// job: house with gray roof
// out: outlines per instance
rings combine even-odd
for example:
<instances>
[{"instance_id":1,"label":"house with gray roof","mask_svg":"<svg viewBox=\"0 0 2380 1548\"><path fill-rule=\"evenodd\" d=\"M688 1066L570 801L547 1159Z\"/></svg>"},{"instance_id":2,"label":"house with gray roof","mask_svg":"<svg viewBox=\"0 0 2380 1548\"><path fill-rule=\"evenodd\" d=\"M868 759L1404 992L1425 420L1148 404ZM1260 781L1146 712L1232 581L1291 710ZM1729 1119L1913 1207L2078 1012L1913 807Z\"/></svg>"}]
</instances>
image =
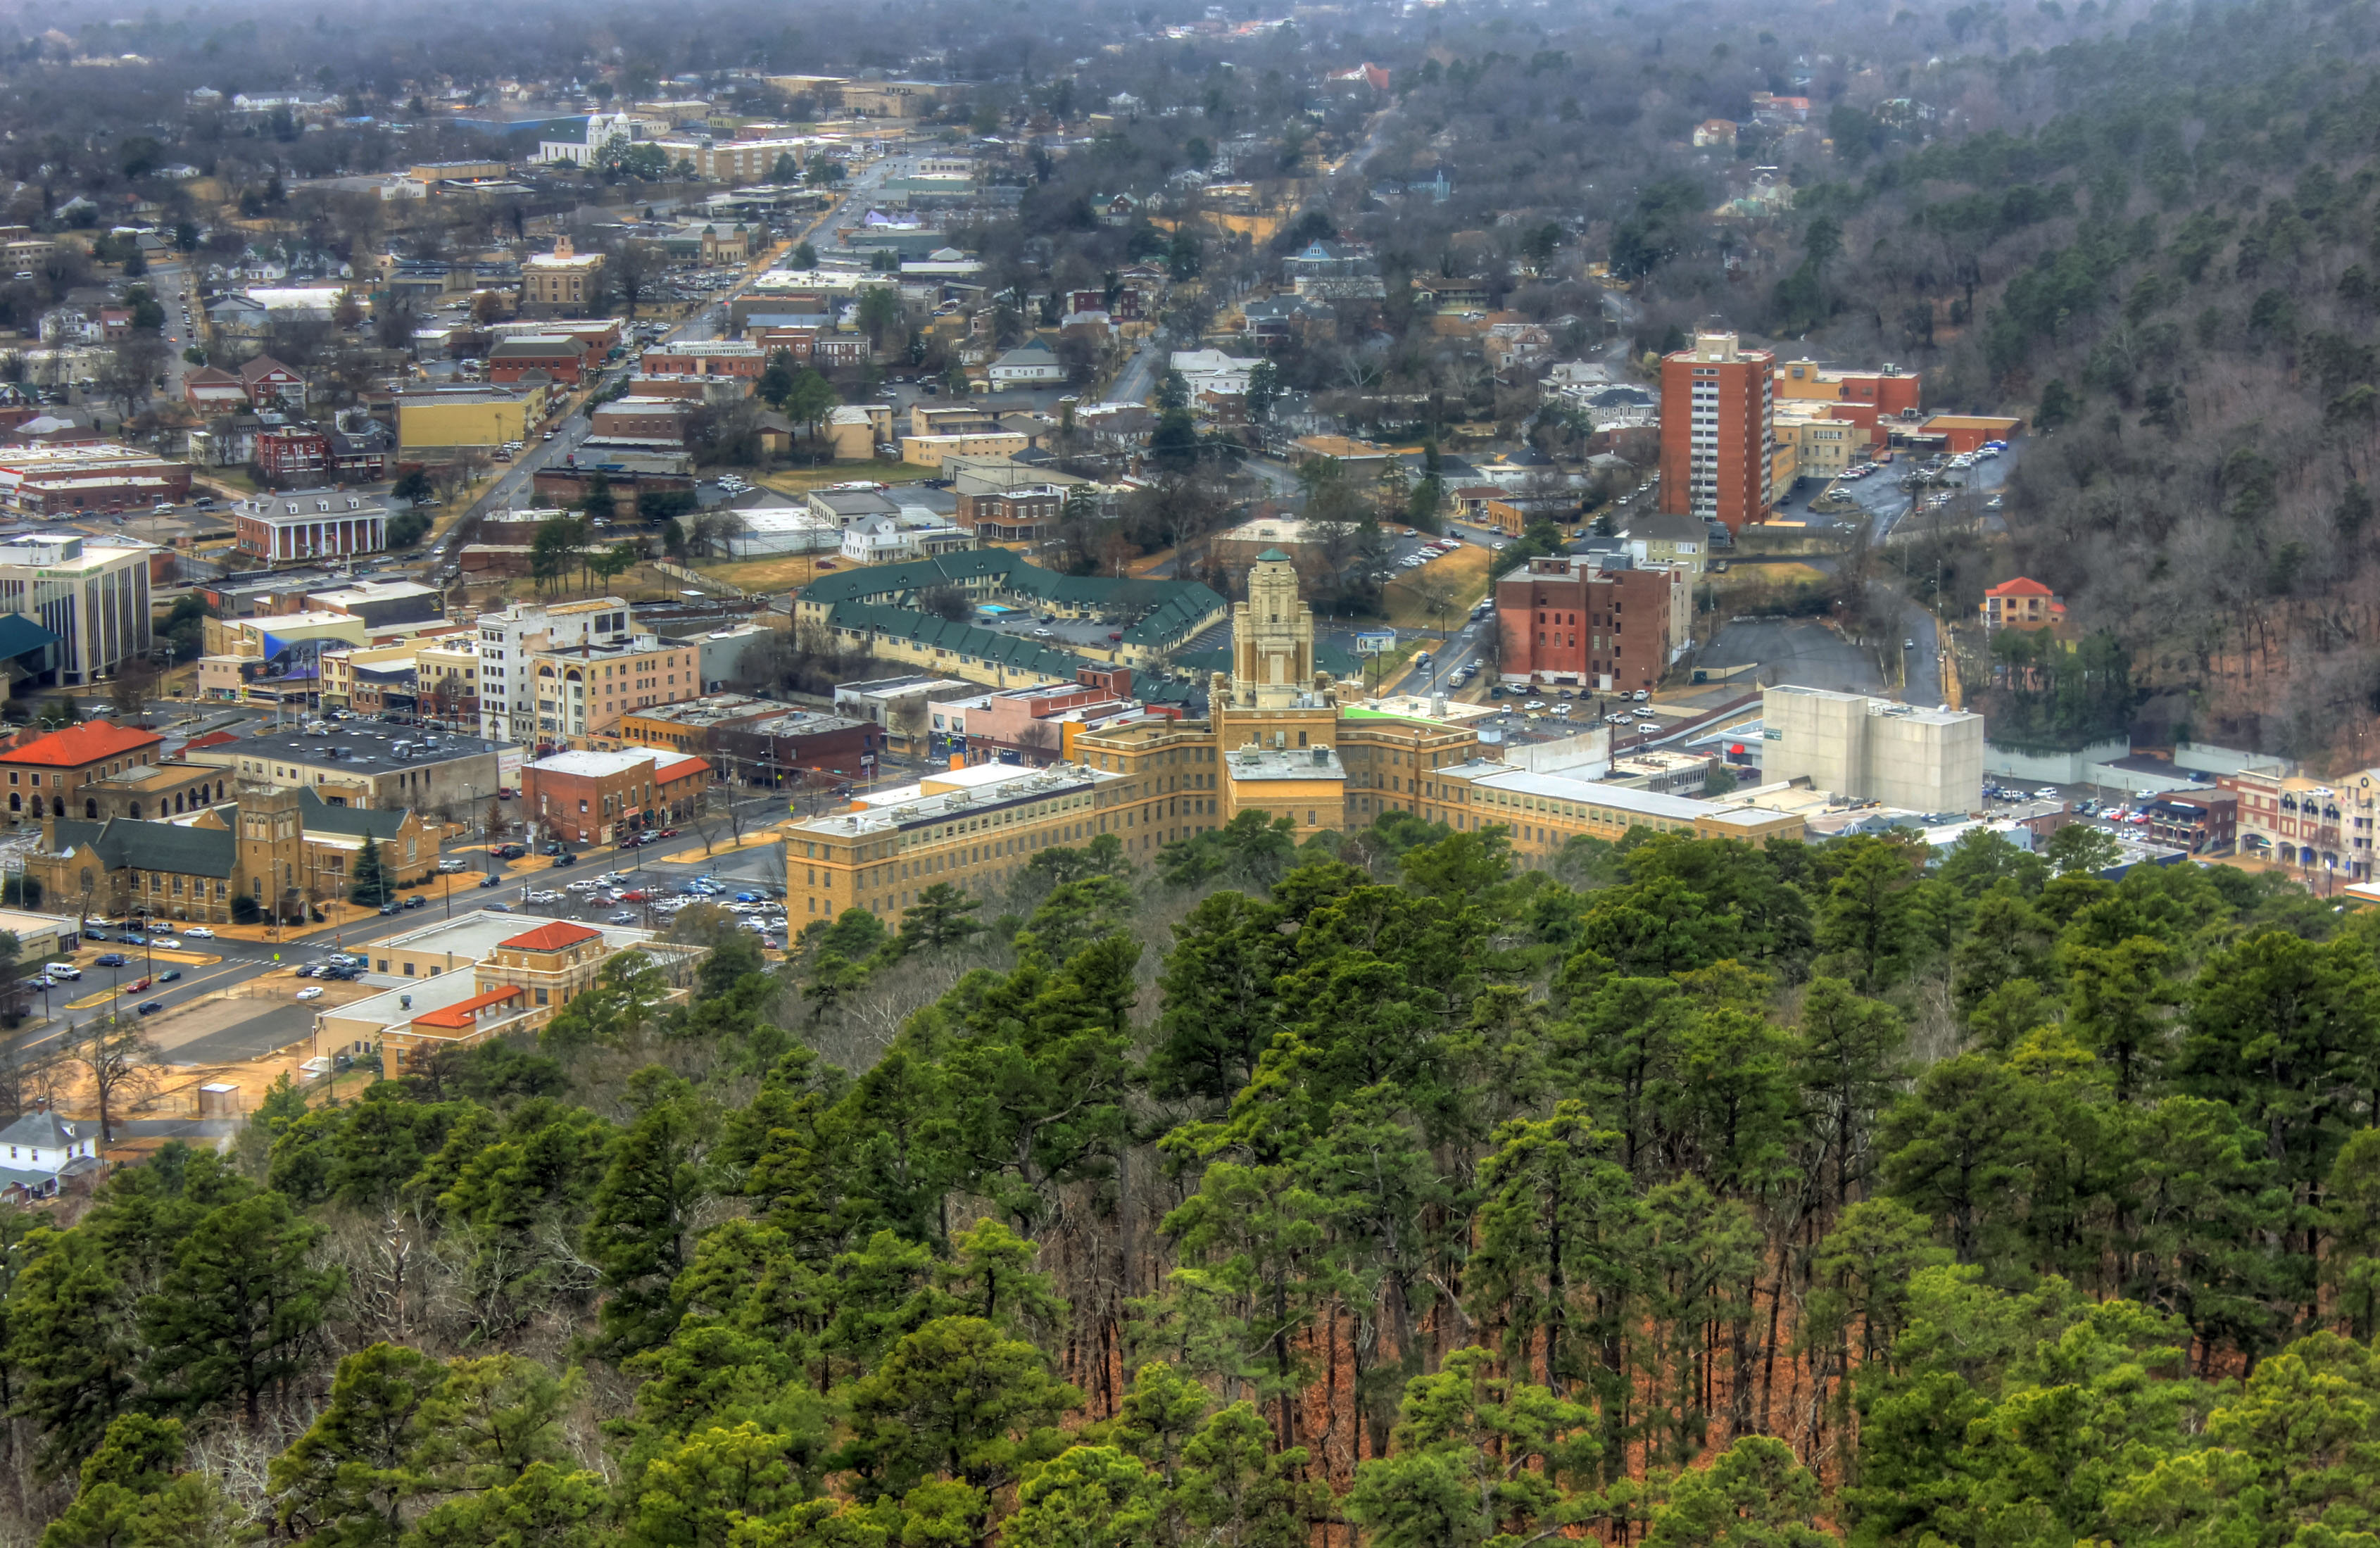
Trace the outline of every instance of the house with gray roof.
<instances>
[{"instance_id":1,"label":"house with gray roof","mask_svg":"<svg viewBox=\"0 0 2380 1548\"><path fill-rule=\"evenodd\" d=\"M68 1121L45 1107L24 1115L0 1131L0 1148L5 1148L6 1157L0 1160L0 1196L15 1200L55 1197L63 1180L100 1170L102 1163L98 1155L99 1125Z\"/></svg>"}]
</instances>

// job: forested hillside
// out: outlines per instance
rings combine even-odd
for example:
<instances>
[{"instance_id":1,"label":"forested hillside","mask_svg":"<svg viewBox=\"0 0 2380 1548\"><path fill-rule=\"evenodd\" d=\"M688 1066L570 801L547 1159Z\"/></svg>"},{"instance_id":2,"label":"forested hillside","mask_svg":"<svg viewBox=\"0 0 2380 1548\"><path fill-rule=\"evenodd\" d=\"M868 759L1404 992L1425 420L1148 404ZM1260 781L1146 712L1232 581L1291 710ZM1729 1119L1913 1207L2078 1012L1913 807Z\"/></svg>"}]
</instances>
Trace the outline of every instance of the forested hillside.
<instances>
[{"instance_id":1,"label":"forested hillside","mask_svg":"<svg viewBox=\"0 0 2380 1548\"><path fill-rule=\"evenodd\" d=\"M1797 199L1803 262L1776 290L1772 327L1855 360L1888 358L1927 365L1929 402L2026 412L2050 438L2031 447L2008 503L2013 568L2055 585L2087 628L2110 629L2129 649L2141 688L2176 695L2159 713L2208 737L2325 760L2364 759L2380 694L2380 596L2371 522L2380 395L2372 335L2379 272L2380 25L2366 6L2281 3L2158 8L2129 30L2000 58L1990 78L2004 126L1900 150L1861 111L1837 120L1833 172ZM2009 566L1972 565L1955 599L1965 603Z\"/></svg>"},{"instance_id":2,"label":"forested hillside","mask_svg":"<svg viewBox=\"0 0 2380 1548\"><path fill-rule=\"evenodd\" d=\"M327 1543L1154 1548L1190 1543L1517 1546L1571 1529L1658 1542L2319 1542L2380 1507L2380 1371L2367 1344L2380 1312L2380 927L2259 876L2192 865L2094 880L2091 829L2069 829L2045 859L1974 835L1928 874L1918 846L1578 841L1551 871L1515 871L1498 830L1455 835L1393 814L1367 833L1305 847L1247 817L1134 874L1112 841L1041 854L1002 913L938 887L892 933L860 912L814 930L776 972L724 931L694 1005L670 1010L639 955L619 957L531 1049L492 1044L329 1107L277 1091L228 1154L172 1150L113 1176L80 1216L7 1214L1 1377L15 1539L47 1546L222 1543L249 1533Z\"/></svg>"}]
</instances>

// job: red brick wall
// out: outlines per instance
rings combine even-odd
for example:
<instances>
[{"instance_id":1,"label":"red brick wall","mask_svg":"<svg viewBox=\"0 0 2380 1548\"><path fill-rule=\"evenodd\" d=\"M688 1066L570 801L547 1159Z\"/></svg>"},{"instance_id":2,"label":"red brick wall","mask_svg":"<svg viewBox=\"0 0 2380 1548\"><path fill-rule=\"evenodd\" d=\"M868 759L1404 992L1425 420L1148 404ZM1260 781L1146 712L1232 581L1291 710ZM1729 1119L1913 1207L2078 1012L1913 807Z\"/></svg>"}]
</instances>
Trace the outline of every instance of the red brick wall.
<instances>
[{"instance_id":1,"label":"red brick wall","mask_svg":"<svg viewBox=\"0 0 2380 1548\"><path fill-rule=\"evenodd\" d=\"M1592 575L1581 564L1569 575L1525 574L1499 582L1496 592L1503 676L1569 676L1581 686L1594 688L1608 674L1614 692L1655 686L1666 666L1666 623L1671 580L1666 572L1617 570Z\"/></svg>"}]
</instances>

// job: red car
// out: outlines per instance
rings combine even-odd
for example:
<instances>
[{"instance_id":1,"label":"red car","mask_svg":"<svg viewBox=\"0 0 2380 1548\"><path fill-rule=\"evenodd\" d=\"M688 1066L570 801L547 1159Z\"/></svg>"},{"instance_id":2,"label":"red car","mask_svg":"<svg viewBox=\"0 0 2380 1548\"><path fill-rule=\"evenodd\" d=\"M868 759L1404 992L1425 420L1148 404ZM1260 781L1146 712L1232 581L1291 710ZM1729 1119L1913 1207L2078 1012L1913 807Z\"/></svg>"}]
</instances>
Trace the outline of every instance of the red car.
<instances>
[{"instance_id":1,"label":"red car","mask_svg":"<svg viewBox=\"0 0 2380 1548\"><path fill-rule=\"evenodd\" d=\"M149 988L152 981L146 976L127 987L125 992L137 993Z\"/></svg>"},{"instance_id":2,"label":"red car","mask_svg":"<svg viewBox=\"0 0 2380 1548\"><path fill-rule=\"evenodd\" d=\"M650 900L651 894L648 890L639 888L627 891L620 894L620 900L624 902L642 902Z\"/></svg>"},{"instance_id":3,"label":"red car","mask_svg":"<svg viewBox=\"0 0 2380 1548\"><path fill-rule=\"evenodd\" d=\"M679 835L679 830L673 828L666 828L660 831L658 836L663 839L674 838Z\"/></svg>"}]
</instances>

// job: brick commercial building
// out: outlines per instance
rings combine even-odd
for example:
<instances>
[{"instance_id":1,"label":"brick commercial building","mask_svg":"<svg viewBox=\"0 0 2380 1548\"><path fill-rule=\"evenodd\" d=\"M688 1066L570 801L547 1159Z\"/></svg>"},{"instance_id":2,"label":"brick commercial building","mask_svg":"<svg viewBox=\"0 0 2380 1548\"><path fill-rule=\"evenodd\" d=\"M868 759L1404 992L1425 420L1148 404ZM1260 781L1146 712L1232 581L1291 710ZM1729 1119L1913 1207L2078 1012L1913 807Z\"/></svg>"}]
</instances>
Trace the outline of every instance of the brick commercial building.
<instances>
[{"instance_id":1,"label":"brick commercial building","mask_svg":"<svg viewBox=\"0 0 2380 1548\"><path fill-rule=\"evenodd\" d=\"M331 445L328 435L309 426L267 426L256 433L254 460L262 478L269 484L282 488L310 487L321 484L332 476Z\"/></svg>"},{"instance_id":2,"label":"brick commercial building","mask_svg":"<svg viewBox=\"0 0 2380 1548\"><path fill-rule=\"evenodd\" d=\"M2180 847L2191 853L2217 855L2232 853L2236 844L2240 795L2235 790L2211 789L2201 791L2168 791L2140 804L2140 811L2148 818L2148 835L2155 842Z\"/></svg>"},{"instance_id":3,"label":"brick commercial building","mask_svg":"<svg viewBox=\"0 0 2380 1548\"><path fill-rule=\"evenodd\" d=\"M1698 334L1690 348L1667 356L1661 365L1660 510L1719 520L1733 533L1764 518L1767 509L1774 454L1772 352L1741 349L1736 334Z\"/></svg>"},{"instance_id":4,"label":"brick commercial building","mask_svg":"<svg viewBox=\"0 0 2380 1548\"><path fill-rule=\"evenodd\" d=\"M764 372L766 350L759 343L721 340L691 340L646 349L640 358L639 370L648 374L682 375L719 375L757 378Z\"/></svg>"},{"instance_id":5,"label":"brick commercial building","mask_svg":"<svg viewBox=\"0 0 2380 1548\"><path fill-rule=\"evenodd\" d=\"M156 763L164 738L153 733L94 720L26 741L0 754L0 767L5 767L9 812L99 819L105 815L96 791L83 789L109 777Z\"/></svg>"},{"instance_id":6,"label":"brick commercial building","mask_svg":"<svg viewBox=\"0 0 2380 1548\"><path fill-rule=\"evenodd\" d=\"M812 711L791 711L768 719L741 721L719 726L712 734L722 774L742 783L772 786L798 780L806 774L833 774L850 780L869 773L884 742L880 728L856 719Z\"/></svg>"},{"instance_id":7,"label":"brick commercial building","mask_svg":"<svg viewBox=\"0 0 2380 1548\"><path fill-rule=\"evenodd\" d=\"M528 371L542 371L550 381L576 385L582 380L589 354L588 346L578 338L565 335L513 336L495 343L488 354L487 377L490 382L504 384L516 384Z\"/></svg>"},{"instance_id":8,"label":"brick commercial building","mask_svg":"<svg viewBox=\"0 0 2380 1548\"><path fill-rule=\"evenodd\" d=\"M674 397L632 396L617 399L596 409L591 419L591 437L604 441L625 441L678 446L686 445L690 414L695 405Z\"/></svg>"},{"instance_id":9,"label":"brick commercial building","mask_svg":"<svg viewBox=\"0 0 2380 1548\"><path fill-rule=\"evenodd\" d=\"M523 803L529 819L557 841L580 844L602 842L691 815L710 782L710 767L704 759L647 748L611 752L568 751L544 758L523 768Z\"/></svg>"},{"instance_id":10,"label":"brick commercial building","mask_svg":"<svg viewBox=\"0 0 2380 1548\"><path fill-rule=\"evenodd\" d=\"M1064 492L1053 484L1032 484L994 491L971 492L962 483L957 495L956 515L959 525L985 542L1035 542L1055 531L1064 506Z\"/></svg>"},{"instance_id":11,"label":"brick commercial building","mask_svg":"<svg viewBox=\"0 0 2380 1548\"><path fill-rule=\"evenodd\" d=\"M1601 555L1538 557L1499 579L1494 594L1501 640L1500 675L1508 684L1522 685L1536 681L1572 685L1600 692L1629 692L1656 686L1683 639L1691 610L1689 570L1685 566L1635 565Z\"/></svg>"},{"instance_id":12,"label":"brick commercial building","mask_svg":"<svg viewBox=\"0 0 2380 1548\"><path fill-rule=\"evenodd\" d=\"M787 708L781 702L736 694L714 694L701 699L627 712L622 719L618 736L625 744L708 756L716 750L718 734L724 728L780 717Z\"/></svg>"},{"instance_id":13,"label":"brick commercial building","mask_svg":"<svg viewBox=\"0 0 2380 1548\"><path fill-rule=\"evenodd\" d=\"M126 445L104 442L32 445L0 449L0 506L22 515L40 516L149 509L159 499L179 502L188 496L192 473L190 466Z\"/></svg>"}]
</instances>

